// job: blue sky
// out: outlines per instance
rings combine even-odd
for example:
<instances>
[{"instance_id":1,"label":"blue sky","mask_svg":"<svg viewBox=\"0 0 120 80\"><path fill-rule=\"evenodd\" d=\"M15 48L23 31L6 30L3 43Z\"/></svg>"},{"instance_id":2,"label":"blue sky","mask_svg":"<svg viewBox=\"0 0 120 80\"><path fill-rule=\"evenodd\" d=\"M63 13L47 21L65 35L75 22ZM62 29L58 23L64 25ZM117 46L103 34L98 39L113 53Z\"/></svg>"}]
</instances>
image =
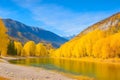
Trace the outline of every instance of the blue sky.
<instances>
[{"instance_id":1,"label":"blue sky","mask_svg":"<svg viewBox=\"0 0 120 80\"><path fill-rule=\"evenodd\" d=\"M80 33L83 30L89 26L97 22L114 14L120 11L120 0L0 0L0 17L3 18L10 18L16 20L17 20L31 26L39 27L53 32L62 36L67 36Z\"/></svg>"}]
</instances>

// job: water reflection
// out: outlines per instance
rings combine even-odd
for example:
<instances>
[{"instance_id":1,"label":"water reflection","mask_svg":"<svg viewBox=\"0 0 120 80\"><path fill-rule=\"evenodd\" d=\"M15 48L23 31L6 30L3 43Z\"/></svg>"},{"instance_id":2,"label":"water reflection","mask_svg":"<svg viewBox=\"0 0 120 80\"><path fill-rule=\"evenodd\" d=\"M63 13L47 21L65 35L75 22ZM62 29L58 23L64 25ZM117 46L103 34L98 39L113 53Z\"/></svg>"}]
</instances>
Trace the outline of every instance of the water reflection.
<instances>
[{"instance_id":1,"label":"water reflection","mask_svg":"<svg viewBox=\"0 0 120 80\"><path fill-rule=\"evenodd\" d=\"M72 60L59 59L47 58L31 58L33 59L27 58L29 59L17 60L12 60L9 62L16 64L26 65L31 66L42 67L48 69L56 70L61 71L66 73L70 73L76 75L82 75L86 76L93 77L98 80L120 80L120 65L110 64L95 63L89 62L84 62Z\"/></svg>"}]
</instances>

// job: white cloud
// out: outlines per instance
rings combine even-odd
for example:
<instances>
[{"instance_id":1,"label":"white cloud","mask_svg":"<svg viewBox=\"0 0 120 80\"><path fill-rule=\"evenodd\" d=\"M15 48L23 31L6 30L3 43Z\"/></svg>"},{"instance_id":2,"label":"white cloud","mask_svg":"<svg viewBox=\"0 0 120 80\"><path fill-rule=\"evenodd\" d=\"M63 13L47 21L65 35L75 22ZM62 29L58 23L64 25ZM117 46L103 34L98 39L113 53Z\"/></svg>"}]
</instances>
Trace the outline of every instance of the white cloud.
<instances>
[{"instance_id":1,"label":"white cloud","mask_svg":"<svg viewBox=\"0 0 120 80\"><path fill-rule=\"evenodd\" d=\"M98 21L106 17L109 14L94 13L74 13L70 11L66 11L68 10L65 11L63 8L56 7L59 9L57 9L54 7L48 6L50 7L39 7L35 9L31 10L31 13L32 11L34 15L34 19L37 20L44 22L45 24L49 26L49 25L52 26L57 29L62 31L67 35L77 34L82 30L91 25L97 21Z\"/></svg>"},{"instance_id":2,"label":"white cloud","mask_svg":"<svg viewBox=\"0 0 120 80\"><path fill-rule=\"evenodd\" d=\"M40 4L41 0L40 1L38 0L23 0L25 1L19 0L13 0L22 7L23 7L29 10L33 15L33 19L44 23L47 27L48 28L52 31L51 29L57 30L52 32L60 33L59 34L62 35L70 35L77 34L82 30L96 22L104 18L109 16L111 14L98 12L92 13L93 12L83 13L77 13L73 12L70 10L64 8L64 7L53 4L45 4L37 5L35 5L39 3ZM62 31L61 33L55 31ZM45 28L44 26L43 28Z\"/></svg>"}]
</instances>

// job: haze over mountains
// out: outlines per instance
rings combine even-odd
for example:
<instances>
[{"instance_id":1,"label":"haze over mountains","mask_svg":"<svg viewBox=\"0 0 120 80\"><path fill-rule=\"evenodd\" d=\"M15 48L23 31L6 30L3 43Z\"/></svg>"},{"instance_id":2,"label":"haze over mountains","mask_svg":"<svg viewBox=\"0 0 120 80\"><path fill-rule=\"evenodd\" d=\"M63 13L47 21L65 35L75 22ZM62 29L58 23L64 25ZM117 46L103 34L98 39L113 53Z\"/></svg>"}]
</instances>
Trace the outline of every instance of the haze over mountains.
<instances>
[{"instance_id":1,"label":"haze over mountains","mask_svg":"<svg viewBox=\"0 0 120 80\"><path fill-rule=\"evenodd\" d=\"M68 36L63 36L65 39L70 40L76 36L77 35L72 35Z\"/></svg>"},{"instance_id":2,"label":"haze over mountains","mask_svg":"<svg viewBox=\"0 0 120 80\"><path fill-rule=\"evenodd\" d=\"M37 27L32 27L24 24L18 21L17 21L10 19L2 19L4 23L8 30L8 34L10 37L12 39L20 41L24 43L30 40L32 40L36 42L36 43L41 42L50 43L55 47L59 47L59 46L67 41L68 41L68 40L62 37L61 37L54 33Z\"/></svg>"}]
</instances>

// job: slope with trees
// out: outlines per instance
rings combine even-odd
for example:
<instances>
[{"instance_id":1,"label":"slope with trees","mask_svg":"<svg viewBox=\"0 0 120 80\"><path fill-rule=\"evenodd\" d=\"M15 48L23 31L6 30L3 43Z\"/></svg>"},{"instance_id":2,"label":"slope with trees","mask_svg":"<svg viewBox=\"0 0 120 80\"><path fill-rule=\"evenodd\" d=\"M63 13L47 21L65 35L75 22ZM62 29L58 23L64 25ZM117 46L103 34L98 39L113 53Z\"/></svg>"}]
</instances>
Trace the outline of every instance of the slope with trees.
<instances>
[{"instance_id":1,"label":"slope with trees","mask_svg":"<svg viewBox=\"0 0 120 80\"><path fill-rule=\"evenodd\" d=\"M4 25L3 21L0 19L0 56L5 56L7 53L7 46L9 42L8 35L6 34L7 32L7 30L5 26Z\"/></svg>"},{"instance_id":2,"label":"slope with trees","mask_svg":"<svg viewBox=\"0 0 120 80\"><path fill-rule=\"evenodd\" d=\"M51 56L54 57L58 57L75 58L88 57L101 58L105 59L106 58L111 58L120 57L120 13L118 13L114 15L109 18L106 19L93 25L89 27L83 31L81 33L71 40L67 42L58 49L53 53L52 54Z\"/></svg>"}]
</instances>

